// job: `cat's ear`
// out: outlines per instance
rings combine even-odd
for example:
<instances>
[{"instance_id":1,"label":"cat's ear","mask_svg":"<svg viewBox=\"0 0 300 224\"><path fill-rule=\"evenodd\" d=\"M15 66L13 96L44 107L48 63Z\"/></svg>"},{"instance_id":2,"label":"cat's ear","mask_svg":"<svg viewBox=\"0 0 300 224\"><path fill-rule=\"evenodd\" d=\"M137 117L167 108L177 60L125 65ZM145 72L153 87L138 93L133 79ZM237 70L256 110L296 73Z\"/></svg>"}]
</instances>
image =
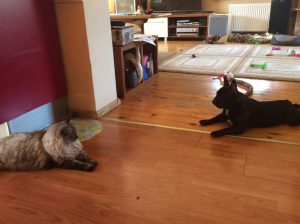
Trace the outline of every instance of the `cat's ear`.
<instances>
[{"instance_id":1,"label":"cat's ear","mask_svg":"<svg viewBox=\"0 0 300 224\"><path fill-rule=\"evenodd\" d=\"M235 79L233 79L231 83L231 87L234 93L237 93L238 92L237 83Z\"/></svg>"},{"instance_id":2,"label":"cat's ear","mask_svg":"<svg viewBox=\"0 0 300 224\"><path fill-rule=\"evenodd\" d=\"M226 75L224 75L224 87L227 86L229 86L229 82Z\"/></svg>"},{"instance_id":3,"label":"cat's ear","mask_svg":"<svg viewBox=\"0 0 300 224\"><path fill-rule=\"evenodd\" d=\"M79 117L80 114L77 112L71 112L68 117L66 121L66 124L69 125L70 124L72 119Z\"/></svg>"},{"instance_id":4,"label":"cat's ear","mask_svg":"<svg viewBox=\"0 0 300 224\"><path fill-rule=\"evenodd\" d=\"M72 117L70 116L69 116L66 121L66 125L69 125L71 121Z\"/></svg>"}]
</instances>

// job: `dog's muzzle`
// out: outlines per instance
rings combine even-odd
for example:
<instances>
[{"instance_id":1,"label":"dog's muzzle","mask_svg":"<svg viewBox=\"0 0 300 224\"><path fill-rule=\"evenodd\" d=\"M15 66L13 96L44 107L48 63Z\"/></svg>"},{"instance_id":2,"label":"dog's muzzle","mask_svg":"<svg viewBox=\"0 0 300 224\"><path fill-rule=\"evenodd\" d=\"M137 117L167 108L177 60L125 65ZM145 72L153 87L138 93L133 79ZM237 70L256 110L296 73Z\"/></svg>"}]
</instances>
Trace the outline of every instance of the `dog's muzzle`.
<instances>
[{"instance_id":1,"label":"dog's muzzle","mask_svg":"<svg viewBox=\"0 0 300 224\"><path fill-rule=\"evenodd\" d=\"M223 109L223 105L219 102L215 99L217 98L214 98L212 102L217 108L222 109Z\"/></svg>"}]
</instances>

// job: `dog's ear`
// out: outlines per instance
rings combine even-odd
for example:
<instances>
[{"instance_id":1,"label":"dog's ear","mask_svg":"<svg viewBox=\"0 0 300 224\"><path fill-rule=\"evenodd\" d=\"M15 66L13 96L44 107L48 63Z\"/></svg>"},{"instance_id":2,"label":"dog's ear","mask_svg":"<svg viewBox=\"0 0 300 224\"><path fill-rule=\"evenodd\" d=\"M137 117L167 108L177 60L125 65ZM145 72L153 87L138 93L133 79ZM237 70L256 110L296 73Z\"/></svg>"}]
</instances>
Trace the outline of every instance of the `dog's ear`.
<instances>
[{"instance_id":1,"label":"dog's ear","mask_svg":"<svg viewBox=\"0 0 300 224\"><path fill-rule=\"evenodd\" d=\"M229 86L229 82L226 75L224 77L224 87L227 86Z\"/></svg>"},{"instance_id":2,"label":"dog's ear","mask_svg":"<svg viewBox=\"0 0 300 224\"><path fill-rule=\"evenodd\" d=\"M231 83L231 87L235 94L236 93L238 92L237 83L235 79L233 79Z\"/></svg>"}]
</instances>

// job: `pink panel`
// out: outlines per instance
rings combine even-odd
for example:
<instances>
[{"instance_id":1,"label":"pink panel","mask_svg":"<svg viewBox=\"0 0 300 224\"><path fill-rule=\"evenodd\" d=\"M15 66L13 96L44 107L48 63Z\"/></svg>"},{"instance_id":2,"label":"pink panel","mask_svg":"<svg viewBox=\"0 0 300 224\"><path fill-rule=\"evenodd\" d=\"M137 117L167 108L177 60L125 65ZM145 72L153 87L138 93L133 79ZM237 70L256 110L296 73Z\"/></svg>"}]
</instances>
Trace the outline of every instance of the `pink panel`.
<instances>
[{"instance_id":1,"label":"pink panel","mask_svg":"<svg viewBox=\"0 0 300 224\"><path fill-rule=\"evenodd\" d=\"M64 96L67 94L64 72L58 37L54 7L52 0L8 0L6 1L0 1L0 123L7 121L51 101Z\"/></svg>"}]
</instances>

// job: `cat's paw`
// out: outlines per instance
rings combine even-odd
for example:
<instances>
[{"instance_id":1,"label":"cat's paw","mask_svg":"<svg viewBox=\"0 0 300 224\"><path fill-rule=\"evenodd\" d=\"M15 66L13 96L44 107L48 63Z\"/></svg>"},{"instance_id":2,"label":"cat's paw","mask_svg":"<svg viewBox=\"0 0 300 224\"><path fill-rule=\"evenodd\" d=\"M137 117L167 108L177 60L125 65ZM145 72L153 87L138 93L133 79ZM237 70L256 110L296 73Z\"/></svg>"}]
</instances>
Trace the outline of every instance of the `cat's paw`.
<instances>
[{"instance_id":1,"label":"cat's paw","mask_svg":"<svg viewBox=\"0 0 300 224\"><path fill-rule=\"evenodd\" d=\"M98 162L94 160L90 160L89 163L96 167L98 164Z\"/></svg>"},{"instance_id":2,"label":"cat's paw","mask_svg":"<svg viewBox=\"0 0 300 224\"><path fill-rule=\"evenodd\" d=\"M85 171L90 172L95 170L96 166L95 166L91 164L85 164L85 165L82 170Z\"/></svg>"},{"instance_id":3,"label":"cat's paw","mask_svg":"<svg viewBox=\"0 0 300 224\"><path fill-rule=\"evenodd\" d=\"M210 121L208 120L201 120L199 121L200 125L205 126L210 124Z\"/></svg>"}]
</instances>

